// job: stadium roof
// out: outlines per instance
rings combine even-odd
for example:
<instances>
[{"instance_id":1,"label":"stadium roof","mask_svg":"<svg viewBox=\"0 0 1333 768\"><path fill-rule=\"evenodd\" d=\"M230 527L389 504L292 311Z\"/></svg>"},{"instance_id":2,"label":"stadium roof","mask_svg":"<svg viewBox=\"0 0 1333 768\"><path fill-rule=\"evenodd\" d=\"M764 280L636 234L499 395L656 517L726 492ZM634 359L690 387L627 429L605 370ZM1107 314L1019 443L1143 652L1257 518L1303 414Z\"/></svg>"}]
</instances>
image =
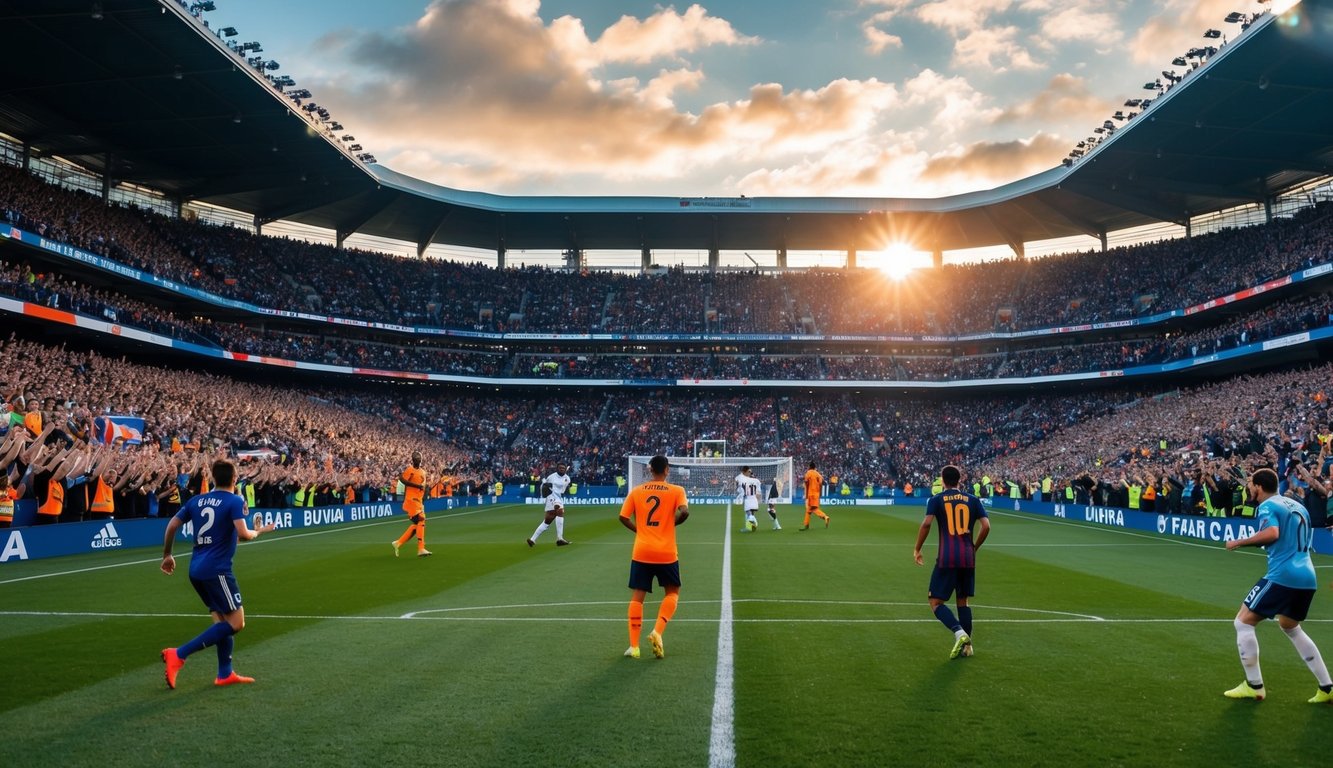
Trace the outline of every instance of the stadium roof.
<instances>
[{"instance_id":1,"label":"stadium roof","mask_svg":"<svg viewBox=\"0 0 1333 768\"><path fill-rule=\"evenodd\" d=\"M359 233L413 242L514 249L879 249L891 240L907 240L920 249L951 250L1104 233L1157 222L1186 223L1190 217L1263 200L1333 171L1333 0L1306 0L1284 17L1265 16L1167 93L1109 137L1070 168L1059 167L998 188L943 198L800 198L518 197L448 189L357 160L328 126L306 113L175 0L0 0L0 21L6 31L4 96L0 100L0 129L44 154L57 155L110 177L251 214L261 221L291 220L348 234Z\"/></svg>"}]
</instances>

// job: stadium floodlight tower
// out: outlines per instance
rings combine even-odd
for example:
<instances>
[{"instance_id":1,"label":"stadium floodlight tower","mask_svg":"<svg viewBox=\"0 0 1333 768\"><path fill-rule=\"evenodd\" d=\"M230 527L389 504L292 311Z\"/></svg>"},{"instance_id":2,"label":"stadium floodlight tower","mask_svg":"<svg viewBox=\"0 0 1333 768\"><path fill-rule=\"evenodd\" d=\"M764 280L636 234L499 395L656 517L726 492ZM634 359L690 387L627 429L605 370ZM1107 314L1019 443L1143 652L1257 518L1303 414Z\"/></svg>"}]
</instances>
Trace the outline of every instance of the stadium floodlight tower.
<instances>
[{"instance_id":1,"label":"stadium floodlight tower","mask_svg":"<svg viewBox=\"0 0 1333 768\"><path fill-rule=\"evenodd\" d=\"M671 456L669 481L684 487L690 501L717 503L732 501L736 492L736 477L743 467L749 467L762 486L761 503L766 503L771 489L776 488L775 503L792 504L793 457L685 457ZM649 464L652 456L628 456L628 476L629 487L635 487L650 479Z\"/></svg>"}]
</instances>

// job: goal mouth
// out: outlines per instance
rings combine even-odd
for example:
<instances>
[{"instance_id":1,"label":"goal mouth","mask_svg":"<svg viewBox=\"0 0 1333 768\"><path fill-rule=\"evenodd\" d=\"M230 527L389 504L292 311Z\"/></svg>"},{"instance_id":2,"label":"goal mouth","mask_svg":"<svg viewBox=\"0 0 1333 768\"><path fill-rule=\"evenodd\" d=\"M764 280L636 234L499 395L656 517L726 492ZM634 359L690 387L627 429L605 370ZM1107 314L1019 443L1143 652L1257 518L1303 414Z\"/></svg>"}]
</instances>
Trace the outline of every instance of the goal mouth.
<instances>
[{"instance_id":1,"label":"goal mouth","mask_svg":"<svg viewBox=\"0 0 1333 768\"><path fill-rule=\"evenodd\" d=\"M761 507L770 502L781 504L793 504L793 457L762 456L758 457L698 456L686 457L670 456L669 481L685 488L688 500L704 503L718 503L735 502L739 498L737 478L746 467L761 486L758 502ZM628 456L628 468L627 477L631 488L652 478L648 465L652 456Z\"/></svg>"}]
</instances>

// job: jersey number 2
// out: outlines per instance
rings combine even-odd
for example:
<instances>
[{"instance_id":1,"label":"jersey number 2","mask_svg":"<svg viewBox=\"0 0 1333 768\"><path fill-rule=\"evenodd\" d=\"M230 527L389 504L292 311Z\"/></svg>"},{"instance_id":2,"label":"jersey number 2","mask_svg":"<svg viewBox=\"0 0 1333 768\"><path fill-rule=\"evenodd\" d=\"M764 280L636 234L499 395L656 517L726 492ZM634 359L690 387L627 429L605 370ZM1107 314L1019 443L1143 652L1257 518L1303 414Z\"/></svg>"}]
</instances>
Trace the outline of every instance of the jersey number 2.
<instances>
[{"instance_id":1,"label":"jersey number 2","mask_svg":"<svg viewBox=\"0 0 1333 768\"><path fill-rule=\"evenodd\" d=\"M654 516L660 506L661 501L659 497L654 495L648 497L647 501L651 506L646 521L646 525L652 527L660 526L660 521L655 521Z\"/></svg>"},{"instance_id":2,"label":"jersey number 2","mask_svg":"<svg viewBox=\"0 0 1333 768\"><path fill-rule=\"evenodd\" d=\"M202 543L204 535L212 526L214 522L214 517L215 511L211 508L205 508L199 513L204 520L203 524L196 533L196 543Z\"/></svg>"}]
</instances>

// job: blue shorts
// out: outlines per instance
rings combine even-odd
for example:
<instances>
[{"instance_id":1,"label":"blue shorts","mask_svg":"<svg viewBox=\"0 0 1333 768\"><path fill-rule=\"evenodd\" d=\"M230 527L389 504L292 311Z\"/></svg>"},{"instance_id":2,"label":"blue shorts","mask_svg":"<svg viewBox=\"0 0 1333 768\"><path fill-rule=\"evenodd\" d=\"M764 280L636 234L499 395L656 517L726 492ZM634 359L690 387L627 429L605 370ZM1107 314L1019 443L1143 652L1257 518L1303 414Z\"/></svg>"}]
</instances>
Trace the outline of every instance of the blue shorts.
<instances>
[{"instance_id":1,"label":"blue shorts","mask_svg":"<svg viewBox=\"0 0 1333 768\"><path fill-rule=\"evenodd\" d=\"M211 611L224 616L234 612L242 607L242 599L234 575L230 572L202 579L191 578L191 582L206 607Z\"/></svg>"},{"instance_id":2,"label":"blue shorts","mask_svg":"<svg viewBox=\"0 0 1333 768\"><path fill-rule=\"evenodd\" d=\"M936 565L932 572L928 594L931 599L947 600L956 592L958 598L969 598L975 594L975 568L965 568L961 567L945 568Z\"/></svg>"},{"instance_id":3,"label":"blue shorts","mask_svg":"<svg viewBox=\"0 0 1333 768\"><path fill-rule=\"evenodd\" d=\"M1298 622L1306 620L1310 606L1317 590L1294 588L1271 582L1266 578L1261 578L1245 597L1243 604L1252 611L1268 619L1281 615Z\"/></svg>"},{"instance_id":4,"label":"blue shorts","mask_svg":"<svg viewBox=\"0 0 1333 768\"><path fill-rule=\"evenodd\" d=\"M653 591L652 586L654 577L660 586L665 587L672 586L681 587L679 561L667 564L647 563L631 560L628 588L635 590L642 590L649 593Z\"/></svg>"}]
</instances>

